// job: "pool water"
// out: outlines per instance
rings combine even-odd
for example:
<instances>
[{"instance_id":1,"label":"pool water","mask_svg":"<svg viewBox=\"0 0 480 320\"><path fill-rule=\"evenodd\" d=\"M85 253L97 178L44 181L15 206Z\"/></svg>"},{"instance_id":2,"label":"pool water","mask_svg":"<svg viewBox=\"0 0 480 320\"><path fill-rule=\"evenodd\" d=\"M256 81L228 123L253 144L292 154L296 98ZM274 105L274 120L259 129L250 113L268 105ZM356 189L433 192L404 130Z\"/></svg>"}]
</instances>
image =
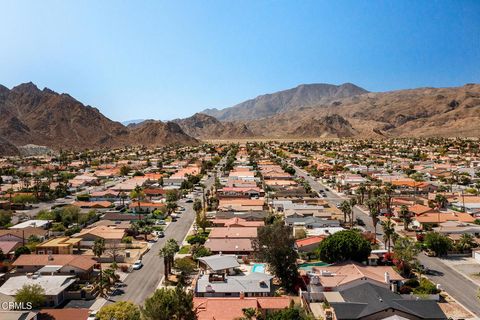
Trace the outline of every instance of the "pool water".
<instances>
[{"instance_id":1,"label":"pool water","mask_svg":"<svg viewBox=\"0 0 480 320\"><path fill-rule=\"evenodd\" d=\"M312 267L324 266L328 266L330 264L320 261L317 262L307 263L300 264L299 267L300 270L311 271L312 271Z\"/></svg>"},{"instance_id":2,"label":"pool water","mask_svg":"<svg viewBox=\"0 0 480 320\"><path fill-rule=\"evenodd\" d=\"M265 264L255 263L257 264L254 264L252 268L252 272L266 273L265 272Z\"/></svg>"}]
</instances>

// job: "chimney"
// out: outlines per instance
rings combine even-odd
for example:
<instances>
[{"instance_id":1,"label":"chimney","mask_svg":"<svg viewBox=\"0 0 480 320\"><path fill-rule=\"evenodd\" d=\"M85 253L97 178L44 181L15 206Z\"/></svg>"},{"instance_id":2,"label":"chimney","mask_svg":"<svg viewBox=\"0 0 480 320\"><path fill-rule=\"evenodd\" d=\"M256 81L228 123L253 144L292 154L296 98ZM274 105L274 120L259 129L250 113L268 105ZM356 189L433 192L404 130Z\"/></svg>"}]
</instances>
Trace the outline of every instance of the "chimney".
<instances>
[{"instance_id":1,"label":"chimney","mask_svg":"<svg viewBox=\"0 0 480 320\"><path fill-rule=\"evenodd\" d=\"M390 284L390 274L387 272L385 272L384 276L385 282L386 284Z\"/></svg>"}]
</instances>

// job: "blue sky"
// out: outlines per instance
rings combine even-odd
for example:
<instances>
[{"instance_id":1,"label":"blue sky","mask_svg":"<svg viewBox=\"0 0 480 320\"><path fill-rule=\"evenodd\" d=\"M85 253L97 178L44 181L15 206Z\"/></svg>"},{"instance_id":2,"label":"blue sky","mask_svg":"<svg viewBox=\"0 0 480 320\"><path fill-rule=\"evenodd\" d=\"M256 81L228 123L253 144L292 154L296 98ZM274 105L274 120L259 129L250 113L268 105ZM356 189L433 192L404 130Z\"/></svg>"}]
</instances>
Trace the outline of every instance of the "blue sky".
<instances>
[{"instance_id":1,"label":"blue sky","mask_svg":"<svg viewBox=\"0 0 480 320\"><path fill-rule=\"evenodd\" d=\"M337 84L352 82L371 91L383 91L424 86L456 86L480 81L480 1L443 0L385 1L259 1L219 1L84 1L13 0L2 2L2 17L0 21L0 83L8 87L30 81L59 92L67 92L84 103L97 107L107 116L115 120L146 118L169 119L188 116L207 107L227 107L261 94L289 88L299 84L320 82Z\"/></svg>"}]
</instances>

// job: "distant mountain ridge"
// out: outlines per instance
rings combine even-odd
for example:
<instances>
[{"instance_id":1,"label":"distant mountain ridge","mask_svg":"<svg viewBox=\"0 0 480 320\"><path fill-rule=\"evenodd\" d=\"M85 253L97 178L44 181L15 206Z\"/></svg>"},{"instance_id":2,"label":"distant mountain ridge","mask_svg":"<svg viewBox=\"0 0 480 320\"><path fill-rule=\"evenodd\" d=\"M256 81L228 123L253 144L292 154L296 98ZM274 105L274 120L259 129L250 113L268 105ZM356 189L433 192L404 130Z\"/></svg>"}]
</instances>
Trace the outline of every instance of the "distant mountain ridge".
<instances>
[{"instance_id":1,"label":"distant mountain ridge","mask_svg":"<svg viewBox=\"0 0 480 320\"><path fill-rule=\"evenodd\" d=\"M257 97L238 104L232 107L219 110L217 109L207 109L201 112L214 117L222 121L251 120L273 116L277 114L291 111L303 107L321 104L326 104L335 100L367 93L368 91L353 84L347 83L340 85L325 84L322 83L318 84L303 84L293 88L269 94L261 95Z\"/></svg>"},{"instance_id":2,"label":"distant mountain ridge","mask_svg":"<svg viewBox=\"0 0 480 320\"><path fill-rule=\"evenodd\" d=\"M20 154L30 150L41 152L43 146L53 150L116 147L131 145L159 146L172 144L195 145L201 140L218 140L260 138L372 138L437 136L460 137L480 137L480 84L472 84L448 88L423 88L373 93L349 83L338 86L322 84L305 85L248 100L233 107L221 110L206 110L217 115L221 120L212 115L197 113L188 118L164 122L156 120L147 120L125 126L106 117L97 109L83 104L67 94L59 94L47 88L41 90L32 83L25 83L10 89L0 85L0 155Z\"/></svg>"},{"instance_id":3,"label":"distant mountain ridge","mask_svg":"<svg viewBox=\"0 0 480 320\"><path fill-rule=\"evenodd\" d=\"M172 120L176 123L189 135L198 139L218 139L241 138L249 138L254 137L253 132L248 128L246 124L237 123L225 121L221 122L214 117L199 112L188 118Z\"/></svg>"},{"instance_id":4,"label":"distant mountain ridge","mask_svg":"<svg viewBox=\"0 0 480 320\"><path fill-rule=\"evenodd\" d=\"M106 117L97 109L90 106L86 106L67 94L59 94L47 88L41 90L31 82L19 85L11 89L0 86L0 148L0 153L5 154L19 153L17 147L29 144L48 147L57 150L62 148L75 149L130 145L163 145L175 143L188 144L198 143L198 141L184 133L177 124L158 122L145 124L142 129L131 130L120 123L111 120Z\"/></svg>"}]
</instances>

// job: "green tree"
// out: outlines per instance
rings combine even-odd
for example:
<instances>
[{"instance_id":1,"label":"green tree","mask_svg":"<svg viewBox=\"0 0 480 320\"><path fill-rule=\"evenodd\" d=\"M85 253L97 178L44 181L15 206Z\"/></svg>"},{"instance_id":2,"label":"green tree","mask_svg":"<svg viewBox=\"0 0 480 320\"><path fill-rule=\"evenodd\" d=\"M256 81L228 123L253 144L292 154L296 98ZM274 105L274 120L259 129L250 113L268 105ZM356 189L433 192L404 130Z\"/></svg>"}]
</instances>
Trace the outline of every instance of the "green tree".
<instances>
[{"instance_id":1,"label":"green tree","mask_svg":"<svg viewBox=\"0 0 480 320\"><path fill-rule=\"evenodd\" d=\"M210 250L204 246L199 244L194 244L196 245L192 245L190 249L190 252L194 260L196 260L201 257L208 256L209 256L212 254Z\"/></svg>"},{"instance_id":2,"label":"green tree","mask_svg":"<svg viewBox=\"0 0 480 320\"><path fill-rule=\"evenodd\" d=\"M31 250L26 246L22 246L18 248L17 248L14 253L16 258L18 258L20 255L25 254L30 254L31 252Z\"/></svg>"},{"instance_id":3,"label":"green tree","mask_svg":"<svg viewBox=\"0 0 480 320\"><path fill-rule=\"evenodd\" d=\"M448 203L448 201L446 197L442 194L436 194L435 198L435 202L438 206L440 208L445 208Z\"/></svg>"},{"instance_id":4,"label":"green tree","mask_svg":"<svg viewBox=\"0 0 480 320\"><path fill-rule=\"evenodd\" d=\"M408 230L409 225L412 221L412 217L409 210L407 206L403 205L400 208L399 214L399 218L402 219L404 226L404 230Z\"/></svg>"},{"instance_id":5,"label":"green tree","mask_svg":"<svg viewBox=\"0 0 480 320\"><path fill-rule=\"evenodd\" d=\"M126 176L130 173L131 169L129 166L123 165L120 169L120 173L122 176Z\"/></svg>"},{"instance_id":6,"label":"green tree","mask_svg":"<svg viewBox=\"0 0 480 320\"><path fill-rule=\"evenodd\" d=\"M174 264L174 268L180 272L179 281L180 285L185 285L186 283L186 277L196 270L196 265L194 261L189 257L182 257L184 258L179 258L175 260Z\"/></svg>"},{"instance_id":7,"label":"green tree","mask_svg":"<svg viewBox=\"0 0 480 320\"><path fill-rule=\"evenodd\" d=\"M92 249L94 255L99 259L100 259L105 250L105 240L102 238L97 238L94 242Z\"/></svg>"},{"instance_id":8,"label":"green tree","mask_svg":"<svg viewBox=\"0 0 480 320\"><path fill-rule=\"evenodd\" d=\"M280 281L285 289L290 292L294 292L295 283L298 277L298 271L296 262L298 255L294 248L295 240L293 236L292 229L284 224L283 220L276 220L274 223L260 228L258 232L258 238L253 243L258 256L262 260L267 262L271 270Z\"/></svg>"},{"instance_id":9,"label":"green tree","mask_svg":"<svg viewBox=\"0 0 480 320\"><path fill-rule=\"evenodd\" d=\"M346 223L347 221L347 217L349 217L352 211L352 208L349 201L345 200L341 202L340 206L340 210L343 212L344 218L343 222Z\"/></svg>"},{"instance_id":10,"label":"green tree","mask_svg":"<svg viewBox=\"0 0 480 320\"><path fill-rule=\"evenodd\" d=\"M0 210L0 227L4 227L8 226L11 222L12 218L12 211Z\"/></svg>"},{"instance_id":11,"label":"green tree","mask_svg":"<svg viewBox=\"0 0 480 320\"><path fill-rule=\"evenodd\" d=\"M104 306L100 310L96 315L99 320L141 320L141 315L139 307L131 302L127 301L120 301L113 304Z\"/></svg>"},{"instance_id":12,"label":"green tree","mask_svg":"<svg viewBox=\"0 0 480 320\"><path fill-rule=\"evenodd\" d=\"M164 269L165 281L168 281L168 277L171 272L173 265L175 253L179 251L179 246L176 240L174 239L168 239L165 245L161 248L159 252L159 256L163 258L164 264Z\"/></svg>"},{"instance_id":13,"label":"green tree","mask_svg":"<svg viewBox=\"0 0 480 320\"><path fill-rule=\"evenodd\" d=\"M426 247L434 252L438 256L442 256L446 255L449 250L453 247L453 244L450 238L449 238L445 235L435 232L430 232L425 235L424 242Z\"/></svg>"},{"instance_id":14,"label":"green tree","mask_svg":"<svg viewBox=\"0 0 480 320\"><path fill-rule=\"evenodd\" d=\"M152 296L146 299L143 307L141 307L142 320L192 320L197 319L196 313L193 309L193 293L189 292L190 293L185 292L182 288L177 287L173 289L162 288L156 290Z\"/></svg>"},{"instance_id":15,"label":"green tree","mask_svg":"<svg viewBox=\"0 0 480 320\"><path fill-rule=\"evenodd\" d=\"M31 303L33 309L37 309L44 306L46 300L45 295L45 291L40 285L36 284L25 284L16 292L15 297L15 302L24 304Z\"/></svg>"},{"instance_id":16,"label":"green tree","mask_svg":"<svg viewBox=\"0 0 480 320\"><path fill-rule=\"evenodd\" d=\"M359 230L352 229L338 232L329 236L321 242L317 250L320 259L325 262L330 263L352 260L359 262L363 262L367 260L371 250L371 243L363 237Z\"/></svg>"},{"instance_id":17,"label":"green tree","mask_svg":"<svg viewBox=\"0 0 480 320\"><path fill-rule=\"evenodd\" d=\"M378 217L380 213L380 202L378 198L376 197L372 197L374 198L368 199L366 203L369 210L369 213L372 220L372 223L374 227L375 237L377 233L377 225L379 221Z\"/></svg>"},{"instance_id":18,"label":"green tree","mask_svg":"<svg viewBox=\"0 0 480 320\"><path fill-rule=\"evenodd\" d=\"M463 234L462 234L456 246L460 251L468 251L472 249L472 248L476 246L476 243L473 236L470 234L465 233Z\"/></svg>"},{"instance_id":19,"label":"green tree","mask_svg":"<svg viewBox=\"0 0 480 320\"><path fill-rule=\"evenodd\" d=\"M305 310L298 306L291 306L288 308L272 312L267 314L265 320L308 320L312 319L313 320L313 318L308 315L305 311Z\"/></svg>"},{"instance_id":20,"label":"green tree","mask_svg":"<svg viewBox=\"0 0 480 320\"><path fill-rule=\"evenodd\" d=\"M398 266L402 273L407 276L410 275L410 271L412 267L416 264L416 259L420 250L419 245L407 237L401 237L396 240L394 244L394 249L393 249L395 260L396 258L399 262Z\"/></svg>"},{"instance_id":21,"label":"green tree","mask_svg":"<svg viewBox=\"0 0 480 320\"><path fill-rule=\"evenodd\" d=\"M391 249L391 243L392 237L395 232L394 226L390 218L388 219L382 223L383 232L384 234L383 239L385 243L385 246L387 249L389 253Z\"/></svg>"},{"instance_id":22,"label":"green tree","mask_svg":"<svg viewBox=\"0 0 480 320\"><path fill-rule=\"evenodd\" d=\"M131 199L135 199L137 202L137 212L140 216L141 208L141 202L144 198L145 200L145 194L140 186L136 186L134 189L134 190L131 191L130 196Z\"/></svg>"},{"instance_id":23,"label":"green tree","mask_svg":"<svg viewBox=\"0 0 480 320\"><path fill-rule=\"evenodd\" d=\"M200 199L195 199L194 203L193 204L193 209L197 214L202 211L203 207L202 203Z\"/></svg>"}]
</instances>

